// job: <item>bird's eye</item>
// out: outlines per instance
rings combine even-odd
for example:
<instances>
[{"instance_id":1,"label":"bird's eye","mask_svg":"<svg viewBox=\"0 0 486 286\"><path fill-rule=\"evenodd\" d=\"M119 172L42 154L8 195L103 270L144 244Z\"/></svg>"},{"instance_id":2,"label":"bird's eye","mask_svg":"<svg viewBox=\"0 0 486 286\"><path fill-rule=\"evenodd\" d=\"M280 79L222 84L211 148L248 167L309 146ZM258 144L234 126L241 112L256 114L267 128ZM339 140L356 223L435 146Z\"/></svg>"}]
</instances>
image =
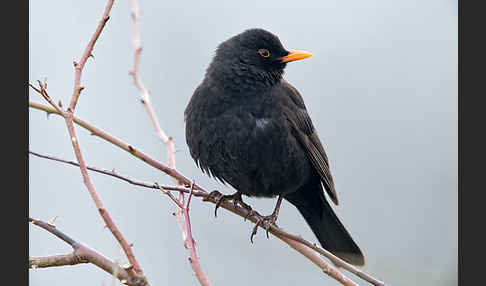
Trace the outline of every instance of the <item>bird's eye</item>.
<instances>
[{"instance_id":1,"label":"bird's eye","mask_svg":"<svg viewBox=\"0 0 486 286\"><path fill-rule=\"evenodd\" d=\"M270 56L270 52L266 49L260 49L259 48L258 53L265 58L268 58Z\"/></svg>"}]
</instances>

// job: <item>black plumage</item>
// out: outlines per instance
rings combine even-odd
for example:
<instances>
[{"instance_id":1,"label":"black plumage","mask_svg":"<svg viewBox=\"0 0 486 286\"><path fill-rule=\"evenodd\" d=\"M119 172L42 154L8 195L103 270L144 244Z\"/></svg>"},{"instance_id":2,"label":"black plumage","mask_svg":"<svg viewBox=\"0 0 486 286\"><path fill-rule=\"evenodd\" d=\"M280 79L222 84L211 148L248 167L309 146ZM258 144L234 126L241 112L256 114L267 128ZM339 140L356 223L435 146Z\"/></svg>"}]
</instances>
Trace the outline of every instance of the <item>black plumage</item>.
<instances>
[{"instance_id":1,"label":"black plumage","mask_svg":"<svg viewBox=\"0 0 486 286\"><path fill-rule=\"evenodd\" d=\"M327 156L306 109L302 96L293 86L282 78L285 66L288 62L309 57L311 54L301 51L287 51L276 36L262 29L250 29L229 39L218 46L216 53L206 72L203 82L197 87L185 111L186 131L186 139L191 155L199 167L209 175L229 184L237 190L236 194L224 198L231 198L245 206L241 199L241 194L259 197L280 197L273 215L263 218L272 222L276 220L282 197L296 206L307 222L323 247L349 263L360 265L364 265L364 257L361 251L337 217L325 197L324 189L332 201L337 205L338 201Z\"/></svg>"}]
</instances>

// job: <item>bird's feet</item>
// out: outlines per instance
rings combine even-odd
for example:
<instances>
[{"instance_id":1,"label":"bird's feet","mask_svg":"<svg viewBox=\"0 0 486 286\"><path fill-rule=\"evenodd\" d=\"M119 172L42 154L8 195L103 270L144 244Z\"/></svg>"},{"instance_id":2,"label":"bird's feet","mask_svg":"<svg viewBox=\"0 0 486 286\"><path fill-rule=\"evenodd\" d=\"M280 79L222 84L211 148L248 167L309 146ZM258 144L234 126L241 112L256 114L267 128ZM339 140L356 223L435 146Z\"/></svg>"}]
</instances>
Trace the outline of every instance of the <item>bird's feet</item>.
<instances>
[{"instance_id":1,"label":"bird's feet","mask_svg":"<svg viewBox=\"0 0 486 286\"><path fill-rule=\"evenodd\" d=\"M250 212L248 214L245 218L245 221L248 216L249 216L255 213L250 206L243 202L242 197L242 193L238 192L235 193L231 195L224 195L218 191L216 190L211 192L207 197L214 198L216 202L215 211L215 217L217 217L217 211L223 201L233 201L233 203L236 207L238 204ZM204 199L207 200L209 199Z\"/></svg>"},{"instance_id":2,"label":"bird's feet","mask_svg":"<svg viewBox=\"0 0 486 286\"><path fill-rule=\"evenodd\" d=\"M269 236L269 233L268 235L269 230L272 225L277 226L276 222L283 197L281 194L278 198L277 203L274 210L272 214L268 216L262 216L257 213L256 212L257 219L256 223L254 227L251 235L250 240L253 244L253 237L257 232L258 227L261 226L266 230L266 235L268 240Z\"/></svg>"},{"instance_id":3,"label":"bird's feet","mask_svg":"<svg viewBox=\"0 0 486 286\"><path fill-rule=\"evenodd\" d=\"M257 230L259 226L262 226L266 231L267 240L269 238L269 234L268 233L271 225L277 226L276 225L276 221L278 216L278 212L273 212L271 215L267 216L262 216L255 212L254 212L257 217L257 220L251 234L250 239L251 243L253 243L253 236L257 234Z\"/></svg>"}]
</instances>

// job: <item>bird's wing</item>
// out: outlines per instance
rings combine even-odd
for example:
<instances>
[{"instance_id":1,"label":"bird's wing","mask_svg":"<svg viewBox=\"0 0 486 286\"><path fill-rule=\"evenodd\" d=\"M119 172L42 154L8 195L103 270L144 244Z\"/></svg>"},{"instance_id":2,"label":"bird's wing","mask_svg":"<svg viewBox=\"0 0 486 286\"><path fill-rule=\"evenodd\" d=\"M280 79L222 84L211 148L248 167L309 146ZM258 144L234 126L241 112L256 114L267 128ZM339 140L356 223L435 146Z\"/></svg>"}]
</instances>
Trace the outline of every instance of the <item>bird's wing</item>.
<instances>
[{"instance_id":1,"label":"bird's wing","mask_svg":"<svg viewBox=\"0 0 486 286\"><path fill-rule=\"evenodd\" d=\"M287 118L291 124L294 130L294 134L304 147L309 158L320 176L321 179L327 192L334 204L338 205L338 201L332 176L330 170L328 158L320 140L315 130L311 119L308 114L304 104L303 98L295 88L287 82L283 82L281 86L284 91L290 98L292 102L283 106L283 110Z\"/></svg>"}]
</instances>

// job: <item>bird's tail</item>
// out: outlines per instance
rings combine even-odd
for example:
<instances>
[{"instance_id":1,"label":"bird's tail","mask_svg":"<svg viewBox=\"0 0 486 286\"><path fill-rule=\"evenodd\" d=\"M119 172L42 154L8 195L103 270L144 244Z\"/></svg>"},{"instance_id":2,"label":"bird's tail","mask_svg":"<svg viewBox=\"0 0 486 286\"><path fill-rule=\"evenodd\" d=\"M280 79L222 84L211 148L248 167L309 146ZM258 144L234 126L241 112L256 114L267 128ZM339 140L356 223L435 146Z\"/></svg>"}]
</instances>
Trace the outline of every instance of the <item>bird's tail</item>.
<instances>
[{"instance_id":1,"label":"bird's tail","mask_svg":"<svg viewBox=\"0 0 486 286\"><path fill-rule=\"evenodd\" d=\"M303 216L317 238L323 248L329 251L338 257L351 264L359 266L364 265L364 256L360 249L340 221L324 196L322 185L319 183L305 186L293 193L285 195L284 198L294 205Z\"/></svg>"}]
</instances>

